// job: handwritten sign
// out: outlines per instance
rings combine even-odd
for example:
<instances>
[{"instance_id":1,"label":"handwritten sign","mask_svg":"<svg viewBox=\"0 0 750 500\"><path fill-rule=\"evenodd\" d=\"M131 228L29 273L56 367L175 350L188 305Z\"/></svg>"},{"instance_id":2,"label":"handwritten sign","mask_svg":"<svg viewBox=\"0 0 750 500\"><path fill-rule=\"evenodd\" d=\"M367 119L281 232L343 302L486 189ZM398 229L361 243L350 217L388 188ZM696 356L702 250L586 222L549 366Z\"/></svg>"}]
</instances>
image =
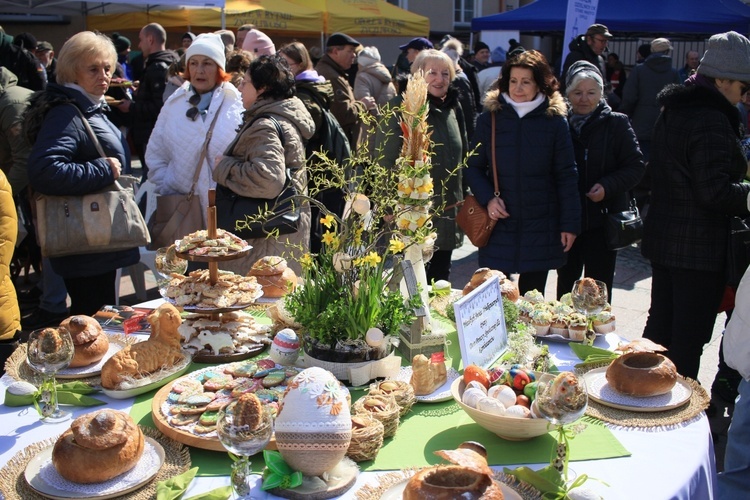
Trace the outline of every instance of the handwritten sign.
<instances>
[{"instance_id":1,"label":"handwritten sign","mask_svg":"<svg viewBox=\"0 0 750 500\"><path fill-rule=\"evenodd\" d=\"M499 281L491 278L469 294L454 303L455 316L461 355L464 367L473 364L486 368L490 367L507 348L507 331L505 323Z\"/></svg>"}]
</instances>

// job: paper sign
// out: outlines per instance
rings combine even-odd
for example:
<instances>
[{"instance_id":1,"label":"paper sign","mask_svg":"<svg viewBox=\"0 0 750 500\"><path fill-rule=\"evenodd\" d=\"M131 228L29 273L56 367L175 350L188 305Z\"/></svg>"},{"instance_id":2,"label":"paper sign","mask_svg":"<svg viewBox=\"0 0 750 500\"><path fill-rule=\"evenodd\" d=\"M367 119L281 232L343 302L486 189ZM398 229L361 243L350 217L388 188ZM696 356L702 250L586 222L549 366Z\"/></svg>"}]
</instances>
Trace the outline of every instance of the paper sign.
<instances>
[{"instance_id":1,"label":"paper sign","mask_svg":"<svg viewBox=\"0 0 750 500\"><path fill-rule=\"evenodd\" d=\"M490 367L507 348L507 332L502 304L502 296L498 279L490 279L470 293L453 304L462 360L464 367L473 364L486 368Z\"/></svg>"}]
</instances>

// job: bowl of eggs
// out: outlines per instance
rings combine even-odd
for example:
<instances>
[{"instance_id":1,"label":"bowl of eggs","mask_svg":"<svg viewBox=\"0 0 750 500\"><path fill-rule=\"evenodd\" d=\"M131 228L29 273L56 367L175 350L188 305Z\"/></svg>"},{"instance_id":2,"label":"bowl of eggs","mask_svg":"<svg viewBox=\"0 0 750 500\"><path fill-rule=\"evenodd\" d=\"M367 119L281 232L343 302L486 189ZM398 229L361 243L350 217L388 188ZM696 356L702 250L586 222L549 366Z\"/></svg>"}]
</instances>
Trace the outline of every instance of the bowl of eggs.
<instances>
[{"instance_id":1,"label":"bowl of eggs","mask_svg":"<svg viewBox=\"0 0 750 500\"><path fill-rule=\"evenodd\" d=\"M548 433L548 422L534 407L533 403L536 387L536 373L520 368L514 368L490 372L470 364L464 371L464 376L456 379L451 386L451 393L456 402L477 424L504 439L514 441L528 440Z\"/></svg>"}]
</instances>

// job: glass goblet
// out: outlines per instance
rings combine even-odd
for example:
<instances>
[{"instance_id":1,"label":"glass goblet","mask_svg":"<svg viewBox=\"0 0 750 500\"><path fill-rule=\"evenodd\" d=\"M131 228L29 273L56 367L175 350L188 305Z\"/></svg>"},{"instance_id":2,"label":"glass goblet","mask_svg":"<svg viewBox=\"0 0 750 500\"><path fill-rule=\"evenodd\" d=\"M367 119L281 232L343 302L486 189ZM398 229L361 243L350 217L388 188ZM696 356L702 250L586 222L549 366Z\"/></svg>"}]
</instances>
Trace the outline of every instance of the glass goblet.
<instances>
[{"instance_id":1,"label":"glass goblet","mask_svg":"<svg viewBox=\"0 0 750 500\"><path fill-rule=\"evenodd\" d=\"M217 418L217 433L220 441L227 451L240 458L232 464L231 481L232 487L239 499L251 499L250 493L252 489L249 477L253 474L249 457L263 450L268 444L272 436L274 428L273 423L273 416L270 409L264 407L259 424L256 428L251 428L247 425L238 425L238 419L235 413L236 401L220 411Z\"/></svg>"},{"instance_id":2,"label":"glass goblet","mask_svg":"<svg viewBox=\"0 0 750 500\"><path fill-rule=\"evenodd\" d=\"M59 410L56 387L55 376L58 371L70 365L74 354L74 347L72 338L69 332L55 328L44 328L32 332L29 337L27 347L27 361L31 368L42 376L42 382L40 386L41 394L38 409L41 415L41 421L45 423L54 423L66 420L71 417L71 412Z\"/></svg>"},{"instance_id":3,"label":"glass goblet","mask_svg":"<svg viewBox=\"0 0 750 500\"><path fill-rule=\"evenodd\" d=\"M176 254L176 246L173 244L168 247L164 247L157 249L155 257L155 268L159 277L157 284L160 294L166 298L166 290L172 278L172 274L179 274L184 275L187 270L188 264L187 260L179 258Z\"/></svg>"},{"instance_id":4,"label":"glass goblet","mask_svg":"<svg viewBox=\"0 0 750 500\"><path fill-rule=\"evenodd\" d=\"M574 308L586 317L586 336L585 343L591 345L595 337L591 323L590 316L599 313L606 307L608 299L608 293L606 284L601 281L590 278L583 278L574 282L571 292L571 297Z\"/></svg>"},{"instance_id":5,"label":"glass goblet","mask_svg":"<svg viewBox=\"0 0 750 500\"><path fill-rule=\"evenodd\" d=\"M546 373L539 378L537 391L534 403L540 414L552 424L557 426L558 434L554 455L551 461L552 466L562 473L566 483L568 479L569 440L576 432L566 432L565 425L576 421L584 414L588 405L588 395L585 380L572 372L562 372L557 375Z\"/></svg>"}]
</instances>

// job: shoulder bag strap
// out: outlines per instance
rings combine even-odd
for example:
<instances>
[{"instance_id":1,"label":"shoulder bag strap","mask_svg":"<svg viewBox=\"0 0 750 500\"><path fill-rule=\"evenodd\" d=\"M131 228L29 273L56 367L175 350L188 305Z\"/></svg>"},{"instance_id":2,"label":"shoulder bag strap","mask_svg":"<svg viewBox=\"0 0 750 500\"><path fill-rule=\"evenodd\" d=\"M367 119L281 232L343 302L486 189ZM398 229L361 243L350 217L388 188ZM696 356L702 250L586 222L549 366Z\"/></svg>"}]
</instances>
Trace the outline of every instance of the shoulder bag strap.
<instances>
[{"instance_id":1,"label":"shoulder bag strap","mask_svg":"<svg viewBox=\"0 0 750 500\"><path fill-rule=\"evenodd\" d=\"M266 118L272 121L276 131L279 137L282 147L285 147L285 140L283 131L280 124L277 119L273 116L269 114L261 114L253 119L253 122L261 118ZM286 180L289 185L293 182L291 169L286 168Z\"/></svg>"},{"instance_id":2,"label":"shoulder bag strap","mask_svg":"<svg viewBox=\"0 0 750 500\"><path fill-rule=\"evenodd\" d=\"M501 197L500 196L496 158L496 152L495 148L496 140L496 121L495 114L494 110L491 114L491 145L492 167L494 183L494 189L495 187L494 196L497 198Z\"/></svg>"},{"instance_id":3,"label":"shoulder bag strap","mask_svg":"<svg viewBox=\"0 0 750 500\"><path fill-rule=\"evenodd\" d=\"M224 102L223 98L212 120L201 149L201 153L195 171L190 191L188 194L188 200L190 200L194 194L203 164L206 158L210 141L212 137L213 129L219 115Z\"/></svg>"},{"instance_id":4,"label":"shoulder bag strap","mask_svg":"<svg viewBox=\"0 0 750 500\"><path fill-rule=\"evenodd\" d=\"M107 157L107 156L102 147L87 118L83 114L79 107L72 103L68 104L73 107L81 118L86 129L87 133L93 142L97 151L102 159Z\"/></svg>"}]
</instances>

